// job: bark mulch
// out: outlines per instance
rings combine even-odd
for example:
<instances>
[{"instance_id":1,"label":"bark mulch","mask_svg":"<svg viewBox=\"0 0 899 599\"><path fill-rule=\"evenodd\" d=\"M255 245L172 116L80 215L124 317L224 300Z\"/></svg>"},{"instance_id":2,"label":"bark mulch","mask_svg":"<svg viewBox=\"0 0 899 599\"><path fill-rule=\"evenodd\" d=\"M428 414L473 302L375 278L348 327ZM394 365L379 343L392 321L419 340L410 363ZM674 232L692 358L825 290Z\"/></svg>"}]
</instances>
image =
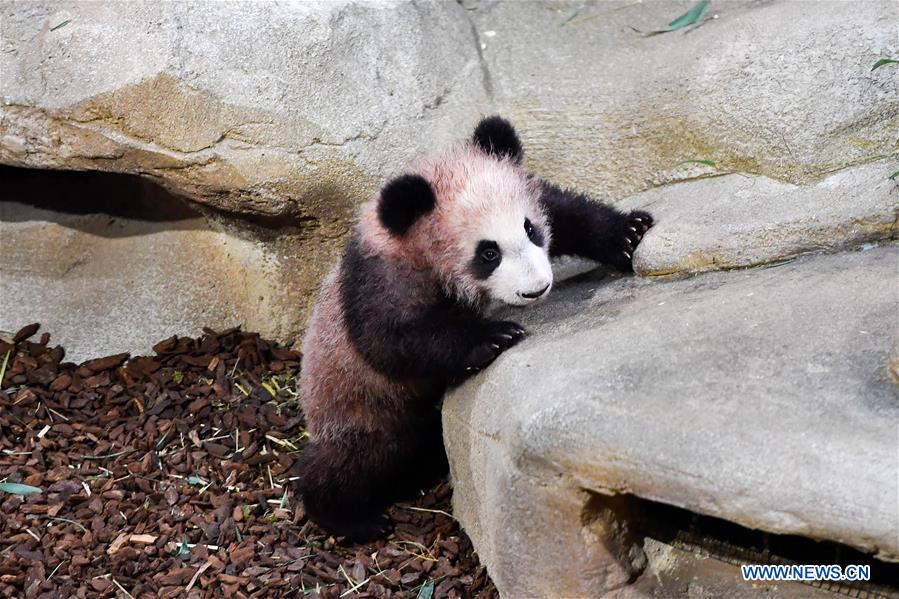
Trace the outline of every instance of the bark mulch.
<instances>
[{"instance_id":1,"label":"bark mulch","mask_svg":"<svg viewBox=\"0 0 899 599\"><path fill-rule=\"evenodd\" d=\"M463 532L450 516L450 488L443 482L412 503L393 507L397 528L390 538L368 545L344 548L306 519L302 503L291 491L295 460L306 439L296 392L301 355L241 330L205 331L199 339L172 337L154 346L155 356L132 358L125 353L77 364L64 362L64 349L50 345L47 332L34 342L39 326L29 325L13 336L0 335L0 362L6 362L0 385L0 490L0 536L0 597L285 597L496 597L496 591ZM17 484L40 489L24 496L7 492Z\"/></svg>"}]
</instances>

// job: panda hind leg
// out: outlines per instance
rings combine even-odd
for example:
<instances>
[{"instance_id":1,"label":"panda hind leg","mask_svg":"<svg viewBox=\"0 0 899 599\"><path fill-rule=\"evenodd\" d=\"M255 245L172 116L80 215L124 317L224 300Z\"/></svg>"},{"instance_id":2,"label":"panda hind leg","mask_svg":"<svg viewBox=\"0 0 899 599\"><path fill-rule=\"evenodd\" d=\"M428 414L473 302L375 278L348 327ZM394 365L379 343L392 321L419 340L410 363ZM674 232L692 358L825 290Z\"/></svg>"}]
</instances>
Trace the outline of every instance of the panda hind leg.
<instances>
[{"instance_id":1,"label":"panda hind leg","mask_svg":"<svg viewBox=\"0 0 899 599\"><path fill-rule=\"evenodd\" d=\"M383 440L367 439L368 435L355 434L336 440L314 440L302 450L299 460L299 479L296 487L303 500L307 516L329 534L346 537L347 542L367 542L386 535L392 530L392 522L384 512L386 505L382 480L384 471L390 466L383 462L390 457L385 449L377 444Z\"/></svg>"},{"instance_id":2,"label":"panda hind leg","mask_svg":"<svg viewBox=\"0 0 899 599\"><path fill-rule=\"evenodd\" d=\"M300 455L298 490L303 499L308 517L330 534L344 537L348 543L362 543L386 536L394 526L385 511L394 501L408 498L422 487L437 481L447 470L440 429L433 429L433 421L419 421L396 433L356 431L333 440L315 440L305 448ZM439 427L439 412L436 422Z\"/></svg>"}]
</instances>

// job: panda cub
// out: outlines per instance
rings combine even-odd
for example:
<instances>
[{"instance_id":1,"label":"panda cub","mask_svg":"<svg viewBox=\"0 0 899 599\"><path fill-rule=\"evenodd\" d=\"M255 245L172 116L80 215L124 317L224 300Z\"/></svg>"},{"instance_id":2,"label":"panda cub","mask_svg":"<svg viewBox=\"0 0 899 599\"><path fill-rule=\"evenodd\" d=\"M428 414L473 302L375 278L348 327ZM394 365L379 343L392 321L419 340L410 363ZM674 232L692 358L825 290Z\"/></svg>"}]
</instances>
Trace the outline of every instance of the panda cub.
<instances>
[{"instance_id":1,"label":"panda cub","mask_svg":"<svg viewBox=\"0 0 899 599\"><path fill-rule=\"evenodd\" d=\"M626 214L584 195L567 191L527 173L521 166L522 146L510 122L495 116L480 121L470 142L416 162L407 172L388 182L361 210L359 221L336 268L326 278L304 341L301 394L311 440L300 456L298 489L309 517L329 533L362 543L388 533L392 524L384 510L391 504L442 478L447 469L438 407L446 387L489 365L497 356L521 340L526 331L516 322L489 320L483 312L491 299L522 307L544 298L554 282L549 257L564 254L588 257L623 271L632 271L632 254L653 221L648 213L635 211Z\"/></svg>"}]
</instances>

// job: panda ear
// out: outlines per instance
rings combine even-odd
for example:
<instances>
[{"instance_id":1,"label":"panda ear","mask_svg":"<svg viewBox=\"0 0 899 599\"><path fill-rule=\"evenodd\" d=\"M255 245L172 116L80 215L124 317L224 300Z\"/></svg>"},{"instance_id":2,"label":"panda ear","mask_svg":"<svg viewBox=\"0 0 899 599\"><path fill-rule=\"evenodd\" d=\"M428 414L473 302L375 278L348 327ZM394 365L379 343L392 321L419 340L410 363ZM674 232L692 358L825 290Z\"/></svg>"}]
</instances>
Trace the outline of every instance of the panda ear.
<instances>
[{"instance_id":1,"label":"panda ear","mask_svg":"<svg viewBox=\"0 0 899 599\"><path fill-rule=\"evenodd\" d=\"M496 157L509 156L517 163L521 162L523 155L522 146L518 136L510 122L500 116L496 115L482 119L475 129L472 141L485 152Z\"/></svg>"},{"instance_id":2,"label":"panda ear","mask_svg":"<svg viewBox=\"0 0 899 599\"><path fill-rule=\"evenodd\" d=\"M432 187L424 178L418 175L403 175L388 182L381 191L378 207L378 217L386 229L396 236L403 236L417 220L433 210L436 204L436 197Z\"/></svg>"}]
</instances>

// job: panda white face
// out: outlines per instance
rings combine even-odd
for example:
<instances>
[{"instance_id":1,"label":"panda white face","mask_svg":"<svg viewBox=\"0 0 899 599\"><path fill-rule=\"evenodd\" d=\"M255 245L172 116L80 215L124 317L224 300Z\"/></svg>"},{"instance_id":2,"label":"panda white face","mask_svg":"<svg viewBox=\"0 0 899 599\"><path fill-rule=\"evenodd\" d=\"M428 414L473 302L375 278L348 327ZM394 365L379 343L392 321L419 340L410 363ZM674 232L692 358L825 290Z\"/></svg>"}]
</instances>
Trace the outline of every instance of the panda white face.
<instances>
[{"instance_id":1,"label":"panda white face","mask_svg":"<svg viewBox=\"0 0 899 599\"><path fill-rule=\"evenodd\" d=\"M525 215L519 214L505 215L501 222L491 221L490 235L485 235L477 242L471 262L471 272L491 298L510 305L524 306L532 303L547 295L552 285L553 277L543 231Z\"/></svg>"}]
</instances>

